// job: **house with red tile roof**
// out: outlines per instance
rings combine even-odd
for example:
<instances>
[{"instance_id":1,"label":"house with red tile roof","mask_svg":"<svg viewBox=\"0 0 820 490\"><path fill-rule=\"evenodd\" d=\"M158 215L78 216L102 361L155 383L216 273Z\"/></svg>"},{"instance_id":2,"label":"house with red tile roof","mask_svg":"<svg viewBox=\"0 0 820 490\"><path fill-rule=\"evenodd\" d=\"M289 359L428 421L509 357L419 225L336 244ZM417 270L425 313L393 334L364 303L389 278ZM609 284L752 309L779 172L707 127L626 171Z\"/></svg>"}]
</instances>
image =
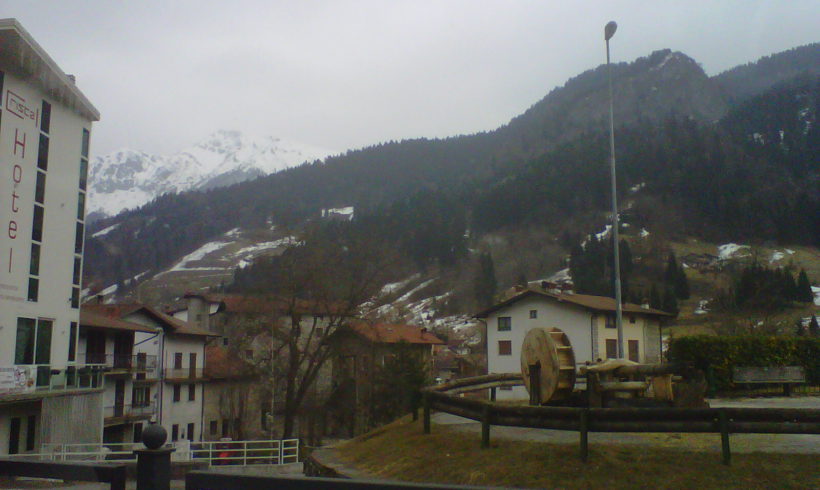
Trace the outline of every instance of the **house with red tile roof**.
<instances>
[{"instance_id":1,"label":"house with red tile roof","mask_svg":"<svg viewBox=\"0 0 820 490\"><path fill-rule=\"evenodd\" d=\"M566 333L571 343L577 364L617 357L617 331L615 323L616 302L613 298L580 294L537 287L532 287L519 290L504 300L476 314L476 317L484 321L486 330L487 366L489 373L520 373L520 356L524 337L529 330L538 327L557 328ZM646 306L624 303L622 307L624 352L630 360L643 363L659 362L661 354L661 328L665 321L675 315ZM527 398L525 387L516 387L510 390L499 391L497 397L502 398Z\"/></svg>"},{"instance_id":2,"label":"house with red tile roof","mask_svg":"<svg viewBox=\"0 0 820 490\"><path fill-rule=\"evenodd\" d=\"M433 367L433 349L437 346L445 346L445 342L424 328L412 325L377 323L358 321L341 327L332 334L328 340L332 348L332 382L333 388L327 405L334 408L332 430L341 435L351 435L369 429L369 409L374 392L375 380L377 370L385 366L387 359L409 352L427 367L430 379L434 378Z\"/></svg>"},{"instance_id":3,"label":"house with red tile roof","mask_svg":"<svg viewBox=\"0 0 820 490\"><path fill-rule=\"evenodd\" d=\"M139 325L146 330L134 332L133 345L133 356L155 356L157 360L157 378L153 389L148 391L149 403L156 406L156 421L165 428L172 443L181 440L196 441L203 440L204 434L203 426L205 386L209 380L205 375L205 349L208 338L217 337L214 333L181 320L148 305L133 303L129 304L86 304L81 307L88 318L104 318ZM149 384L150 378L138 378L141 384Z\"/></svg>"}]
</instances>

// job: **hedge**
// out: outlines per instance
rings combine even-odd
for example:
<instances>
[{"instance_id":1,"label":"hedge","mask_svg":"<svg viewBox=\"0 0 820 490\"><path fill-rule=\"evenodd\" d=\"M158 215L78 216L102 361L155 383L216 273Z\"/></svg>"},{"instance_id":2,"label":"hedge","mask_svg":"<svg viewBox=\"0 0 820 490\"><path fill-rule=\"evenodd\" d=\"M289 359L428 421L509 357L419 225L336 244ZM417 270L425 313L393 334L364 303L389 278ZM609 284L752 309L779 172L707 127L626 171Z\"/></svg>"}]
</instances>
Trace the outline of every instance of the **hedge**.
<instances>
[{"instance_id":1,"label":"hedge","mask_svg":"<svg viewBox=\"0 0 820 490\"><path fill-rule=\"evenodd\" d=\"M812 384L820 384L820 338L763 336L719 336L699 335L671 339L667 355L669 361L693 365L706 373L711 368L716 389L730 389L734 387L732 380L732 371L734 366L802 366L805 370L808 382Z\"/></svg>"}]
</instances>

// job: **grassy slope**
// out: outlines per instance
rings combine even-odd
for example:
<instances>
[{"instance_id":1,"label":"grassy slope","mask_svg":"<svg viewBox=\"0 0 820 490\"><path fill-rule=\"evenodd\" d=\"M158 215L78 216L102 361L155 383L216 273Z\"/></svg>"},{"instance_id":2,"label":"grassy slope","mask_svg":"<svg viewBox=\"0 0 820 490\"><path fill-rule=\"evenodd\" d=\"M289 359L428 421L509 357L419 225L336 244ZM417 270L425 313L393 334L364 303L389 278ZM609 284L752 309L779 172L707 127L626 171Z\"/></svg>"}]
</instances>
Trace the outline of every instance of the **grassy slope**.
<instances>
[{"instance_id":1,"label":"grassy slope","mask_svg":"<svg viewBox=\"0 0 820 490\"><path fill-rule=\"evenodd\" d=\"M655 447L591 445L589 464L580 463L577 445L563 445L494 439L489 450L479 450L479 436L456 431L434 424L431 435L422 435L421 422L412 422L405 418L386 427L349 441L340 447L339 458L378 478L410 481L499 486L557 488L820 488L820 472L817 455L734 454L732 467L721 465L719 452L693 452Z\"/></svg>"}]
</instances>

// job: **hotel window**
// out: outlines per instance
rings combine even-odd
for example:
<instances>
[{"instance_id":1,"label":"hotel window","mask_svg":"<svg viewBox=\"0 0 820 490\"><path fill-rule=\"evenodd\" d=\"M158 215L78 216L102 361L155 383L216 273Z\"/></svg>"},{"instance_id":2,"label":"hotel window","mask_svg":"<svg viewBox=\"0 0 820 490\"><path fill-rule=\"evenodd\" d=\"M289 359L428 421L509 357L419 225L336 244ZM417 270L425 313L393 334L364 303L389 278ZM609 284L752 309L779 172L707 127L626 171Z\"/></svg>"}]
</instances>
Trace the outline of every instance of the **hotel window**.
<instances>
[{"instance_id":1,"label":"hotel window","mask_svg":"<svg viewBox=\"0 0 820 490\"><path fill-rule=\"evenodd\" d=\"M222 437L228 437L230 429L229 424L229 419L223 419L222 422Z\"/></svg>"},{"instance_id":2,"label":"hotel window","mask_svg":"<svg viewBox=\"0 0 820 490\"><path fill-rule=\"evenodd\" d=\"M40 204L44 204L45 195L46 175L44 172L38 171L36 176L35 193L35 201Z\"/></svg>"},{"instance_id":3,"label":"hotel window","mask_svg":"<svg viewBox=\"0 0 820 490\"><path fill-rule=\"evenodd\" d=\"M15 350L15 358L14 363L22 365L29 364L49 364L50 360L51 341L53 322L50 320L26 318L18 318L17 325L17 332Z\"/></svg>"},{"instance_id":4,"label":"hotel window","mask_svg":"<svg viewBox=\"0 0 820 490\"><path fill-rule=\"evenodd\" d=\"M80 296L80 288L78 287L73 287L72 289L71 296L70 300L71 308L77 309L79 308Z\"/></svg>"},{"instance_id":5,"label":"hotel window","mask_svg":"<svg viewBox=\"0 0 820 490\"><path fill-rule=\"evenodd\" d=\"M497 322L498 322L497 327L498 331L510 331L511 329L511 317L498 317Z\"/></svg>"},{"instance_id":6,"label":"hotel window","mask_svg":"<svg viewBox=\"0 0 820 490\"><path fill-rule=\"evenodd\" d=\"M33 451L35 448L36 430L36 416L32 415L27 417L26 440L26 451Z\"/></svg>"},{"instance_id":7,"label":"hotel window","mask_svg":"<svg viewBox=\"0 0 820 490\"><path fill-rule=\"evenodd\" d=\"M77 218L79 220L83 220L84 218L85 206L85 195L82 191L78 195Z\"/></svg>"},{"instance_id":8,"label":"hotel window","mask_svg":"<svg viewBox=\"0 0 820 490\"><path fill-rule=\"evenodd\" d=\"M613 315L605 315L605 327L608 328L616 328L615 316Z\"/></svg>"},{"instance_id":9,"label":"hotel window","mask_svg":"<svg viewBox=\"0 0 820 490\"><path fill-rule=\"evenodd\" d=\"M181 398L181 385L177 384L176 384L174 385L173 386L173 402L179 402Z\"/></svg>"},{"instance_id":10,"label":"hotel window","mask_svg":"<svg viewBox=\"0 0 820 490\"><path fill-rule=\"evenodd\" d=\"M81 159L80 165L79 188L86 191L87 184L88 162L86 159Z\"/></svg>"},{"instance_id":11,"label":"hotel window","mask_svg":"<svg viewBox=\"0 0 820 490\"><path fill-rule=\"evenodd\" d=\"M511 341L507 340L498 341L498 356L507 356L512 355Z\"/></svg>"},{"instance_id":12,"label":"hotel window","mask_svg":"<svg viewBox=\"0 0 820 490\"><path fill-rule=\"evenodd\" d=\"M32 240L39 242L43 241L42 240L43 229L44 211L44 207L35 204L34 208L34 212L32 234Z\"/></svg>"},{"instance_id":13,"label":"hotel window","mask_svg":"<svg viewBox=\"0 0 820 490\"><path fill-rule=\"evenodd\" d=\"M171 441L174 442L178 440L179 438L179 425L177 424L173 424L172 427Z\"/></svg>"},{"instance_id":14,"label":"hotel window","mask_svg":"<svg viewBox=\"0 0 820 490\"><path fill-rule=\"evenodd\" d=\"M218 431L218 421L214 420L211 420L209 424L209 429L210 435L214 436L217 435Z\"/></svg>"},{"instance_id":15,"label":"hotel window","mask_svg":"<svg viewBox=\"0 0 820 490\"><path fill-rule=\"evenodd\" d=\"M195 401L196 384L189 384L188 387L188 400L191 401Z\"/></svg>"},{"instance_id":16,"label":"hotel window","mask_svg":"<svg viewBox=\"0 0 820 490\"><path fill-rule=\"evenodd\" d=\"M142 423L138 423L134 425L134 433L133 442L137 443L142 442Z\"/></svg>"},{"instance_id":17,"label":"hotel window","mask_svg":"<svg viewBox=\"0 0 820 490\"><path fill-rule=\"evenodd\" d=\"M190 422L187 426L187 439L192 442L194 441L195 424Z\"/></svg>"},{"instance_id":18,"label":"hotel window","mask_svg":"<svg viewBox=\"0 0 820 490\"><path fill-rule=\"evenodd\" d=\"M183 354L181 353L175 353L174 356L174 369L182 369L182 360Z\"/></svg>"},{"instance_id":19,"label":"hotel window","mask_svg":"<svg viewBox=\"0 0 820 490\"><path fill-rule=\"evenodd\" d=\"M37 166L40 170L47 171L48 167L49 145L49 137L43 134L40 134L39 139Z\"/></svg>"},{"instance_id":20,"label":"hotel window","mask_svg":"<svg viewBox=\"0 0 820 490\"><path fill-rule=\"evenodd\" d=\"M530 310L529 313L529 318L532 319L536 319L537 317L537 310Z\"/></svg>"},{"instance_id":21,"label":"hotel window","mask_svg":"<svg viewBox=\"0 0 820 490\"><path fill-rule=\"evenodd\" d=\"M75 243L74 252L77 254L82 254L83 248L84 230L84 226L81 222L77 222L75 232Z\"/></svg>"},{"instance_id":22,"label":"hotel window","mask_svg":"<svg viewBox=\"0 0 820 490\"><path fill-rule=\"evenodd\" d=\"M44 133L48 134L50 131L51 104L44 100L42 101L41 116L41 121L40 130Z\"/></svg>"},{"instance_id":23,"label":"hotel window","mask_svg":"<svg viewBox=\"0 0 820 490\"><path fill-rule=\"evenodd\" d=\"M636 319L635 315L629 315L629 322L630 324L634 324L636 323Z\"/></svg>"},{"instance_id":24,"label":"hotel window","mask_svg":"<svg viewBox=\"0 0 820 490\"><path fill-rule=\"evenodd\" d=\"M73 272L72 279L72 284L80 286L81 274L81 264L82 260L81 257L74 256Z\"/></svg>"}]
</instances>

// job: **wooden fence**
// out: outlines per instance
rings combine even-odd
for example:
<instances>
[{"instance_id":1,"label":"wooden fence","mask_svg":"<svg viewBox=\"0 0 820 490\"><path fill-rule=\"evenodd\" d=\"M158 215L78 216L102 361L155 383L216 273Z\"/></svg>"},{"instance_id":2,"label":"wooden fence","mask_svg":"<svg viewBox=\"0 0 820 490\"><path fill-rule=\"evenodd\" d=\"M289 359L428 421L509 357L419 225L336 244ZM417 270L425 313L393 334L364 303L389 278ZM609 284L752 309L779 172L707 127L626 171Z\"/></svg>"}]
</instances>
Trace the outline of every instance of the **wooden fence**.
<instances>
[{"instance_id":1,"label":"wooden fence","mask_svg":"<svg viewBox=\"0 0 820 490\"><path fill-rule=\"evenodd\" d=\"M430 411L437 410L477 421L482 424L481 448L489 447L491 426L496 425L574 431L579 432L580 456L585 463L588 459L588 432L691 433L717 433L721 435L723 463L728 465L731 461L729 433L809 434L820 434L820 409L732 408L710 408L696 409L674 408L591 408L507 405L494 403L496 387L522 384L521 374L502 374L473 377L427 388L422 391L423 429L427 435L431 432ZM492 392L490 401L460 397L461 393L489 388Z\"/></svg>"}]
</instances>

